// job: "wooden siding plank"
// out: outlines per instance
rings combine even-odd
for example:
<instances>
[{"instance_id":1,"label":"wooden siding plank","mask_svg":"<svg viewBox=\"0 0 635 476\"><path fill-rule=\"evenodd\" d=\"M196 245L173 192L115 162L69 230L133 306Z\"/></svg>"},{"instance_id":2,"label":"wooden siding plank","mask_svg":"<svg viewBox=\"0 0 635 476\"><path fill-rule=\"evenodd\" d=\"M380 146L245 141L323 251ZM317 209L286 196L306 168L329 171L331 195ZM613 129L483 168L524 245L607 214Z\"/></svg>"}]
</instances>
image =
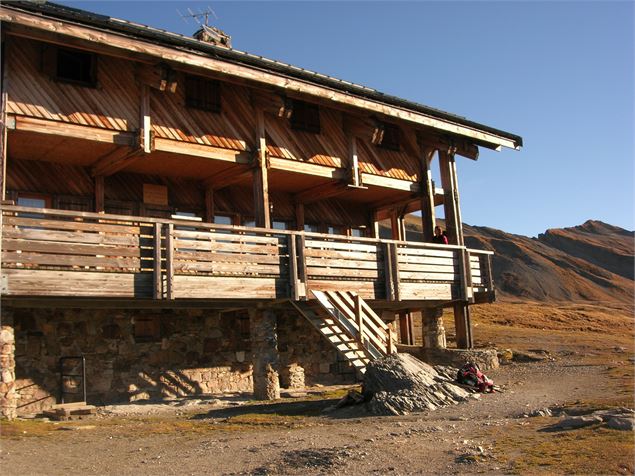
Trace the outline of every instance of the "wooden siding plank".
<instances>
[{"instance_id":1,"label":"wooden siding plank","mask_svg":"<svg viewBox=\"0 0 635 476\"><path fill-rule=\"evenodd\" d=\"M30 296L55 296L149 298L152 296L152 273L114 273L92 272L3 269L2 274L7 280L5 295L15 296L19 295Z\"/></svg>"}]
</instances>

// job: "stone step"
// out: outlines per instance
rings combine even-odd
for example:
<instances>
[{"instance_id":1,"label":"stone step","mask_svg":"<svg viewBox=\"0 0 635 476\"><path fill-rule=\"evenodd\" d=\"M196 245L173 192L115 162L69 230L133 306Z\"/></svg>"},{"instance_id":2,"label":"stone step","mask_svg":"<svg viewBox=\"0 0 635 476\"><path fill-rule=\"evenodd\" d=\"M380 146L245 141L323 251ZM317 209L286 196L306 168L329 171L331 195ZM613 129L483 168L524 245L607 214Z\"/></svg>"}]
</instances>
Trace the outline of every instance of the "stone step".
<instances>
[{"instance_id":1,"label":"stone step","mask_svg":"<svg viewBox=\"0 0 635 476\"><path fill-rule=\"evenodd\" d=\"M84 402L74 402L72 403L58 404L52 407L51 409L43 411L43 415L53 420L60 421L64 421L76 419L82 419L96 414L96 407L92 405L89 405Z\"/></svg>"}]
</instances>

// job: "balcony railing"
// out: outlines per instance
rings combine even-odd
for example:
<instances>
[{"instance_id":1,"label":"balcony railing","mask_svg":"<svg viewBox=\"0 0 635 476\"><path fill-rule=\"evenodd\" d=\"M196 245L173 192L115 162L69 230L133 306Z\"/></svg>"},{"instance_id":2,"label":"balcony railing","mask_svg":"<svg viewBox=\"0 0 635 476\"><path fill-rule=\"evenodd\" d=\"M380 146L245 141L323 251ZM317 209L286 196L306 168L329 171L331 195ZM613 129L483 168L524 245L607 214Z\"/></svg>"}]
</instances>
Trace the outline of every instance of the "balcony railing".
<instances>
[{"instance_id":1,"label":"balcony railing","mask_svg":"<svg viewBox=\"0 0 635 476\"><path fill-rule=\"evenodd\" d=\"M261 300L280 299L312 299L311 291L353 291L365 299L391 301L456 300L491 299L493 292L490 253L461 247L290 231L211 224L181 220L170 220L11 206L4 206L2 214L2 294L6 296L52 296L109 298L113 297L164 300L203 299Z\"/></svg>"}]
</instances>

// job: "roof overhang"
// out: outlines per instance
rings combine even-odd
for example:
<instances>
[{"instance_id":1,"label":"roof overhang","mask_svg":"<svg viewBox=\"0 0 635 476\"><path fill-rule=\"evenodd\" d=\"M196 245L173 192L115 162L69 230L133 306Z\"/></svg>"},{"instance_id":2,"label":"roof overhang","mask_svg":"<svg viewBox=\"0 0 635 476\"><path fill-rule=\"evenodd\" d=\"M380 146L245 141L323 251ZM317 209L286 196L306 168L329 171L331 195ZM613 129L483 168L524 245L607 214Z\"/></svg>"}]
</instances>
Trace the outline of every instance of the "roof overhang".
<instances>
[{"instance_id":1,"label":"roof overhang","mask_svg":"<svg viewBox=\"0 0 635 476\"><path fill-rule=\"evenodd\" d=\"M13 2L0 5L0 20L10 26L4 30L9 34L54 42L72 38L72 44L78 47L147 62L151 62L154 58L187 68L196 68L254 85L259 84L286 94L308 96L327 102L334 107L360 109L396 120L404 121L417 128L434 131L452 137L462 137L477 145L496 150L506 147L518 150L522 147L522 137L492 128L446 112L380 93L374 90L271 60L241 52L212 45L187 37L63 6L30 2Z\"/></svg>"}]
</instances>

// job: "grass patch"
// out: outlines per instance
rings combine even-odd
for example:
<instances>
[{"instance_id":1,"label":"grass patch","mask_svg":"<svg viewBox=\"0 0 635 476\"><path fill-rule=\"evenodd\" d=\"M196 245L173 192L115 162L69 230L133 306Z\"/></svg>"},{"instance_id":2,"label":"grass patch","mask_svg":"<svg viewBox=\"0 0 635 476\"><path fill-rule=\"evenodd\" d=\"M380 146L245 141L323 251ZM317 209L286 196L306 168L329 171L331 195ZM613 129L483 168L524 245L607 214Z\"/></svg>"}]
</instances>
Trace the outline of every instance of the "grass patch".
<instances>
[{"instance_id":1,"label":"grass patch","mask_svg":"<svg viewBox=\"0 0 635 476\"><path fill-rule=\"evenodd\" d=\"M634 474L635 440L632 432L614 430L596 426L582 429L549 433L541 433L536 430L547 426L555 420L547 418L538 418L524 425L510 425L506 430L504 438L491 433L489 437L495 440L494 453L499 462L507 462L509 472L520 474Z\"/></svg>"},{"instance_id":2,"label":"grass patch","mask_svg":"<svg viewBox=\"0 0 635 476\"><path fill-rule=\"evenodd\" d=\"M52 423L39 420L14 420L10 421L4 420L0 420L0 437L11 439L19 439L27 437L39 437L48 436L58 428Z\"/></svg>"}]
</instances>

